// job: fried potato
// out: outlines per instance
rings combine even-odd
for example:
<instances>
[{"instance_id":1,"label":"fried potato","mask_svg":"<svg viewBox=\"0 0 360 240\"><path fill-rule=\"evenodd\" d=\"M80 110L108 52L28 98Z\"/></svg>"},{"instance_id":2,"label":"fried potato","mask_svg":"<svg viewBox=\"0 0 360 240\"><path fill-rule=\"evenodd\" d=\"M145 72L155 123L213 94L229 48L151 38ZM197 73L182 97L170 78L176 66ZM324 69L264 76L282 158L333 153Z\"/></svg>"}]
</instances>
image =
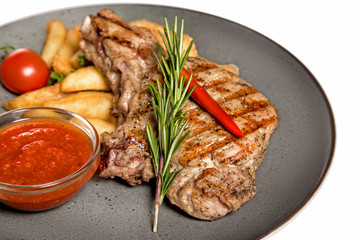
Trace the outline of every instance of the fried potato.
<instances>
[{"instance_id":1,"label":"fried potato","mask_svg":"<svg viewBox=\"0 0 360 240\"><path fill-rule=\"evenodd\" d=\"M163 26L157 23L151 21L145 20L136 20L128 24L131 26L143 27L152 33L161 46L165 49L165 46L162 39L160 34L159 33L159 29L162 34L164 34ZM192 37L184 33L183 44L184 49L187 49L191 42L192 41ZM194 57L198 56L197 50L195 44L195 42L190 50L189 57Z\"/></svg>"},{"instance_id":2,"label":"fried potato","mask_svg":"<svg viewBox=\"0 0 360 240\"><path fill-rule=\"evenodd\" d=\"M100 139L102 139L101 134L105 132L106 132L110 133L115 131L116 127L115 123L113 123L106 121L102 119L94 118L87 118L87 119L95 128L100 136Z\"/></svg>"},{"instance_id":3,"label":"fried potato","mask_svg":"<svg viewBox=\"0 0 360 240\"><path fill-rule=\"evenodd\" d=\"M79 45L81 38L81 34L80 29L77 25L77 27L73 28L70 29L64 42L56 55L55 54L54 60L52 65L53 69L56 73L60 73L67 74L74 70L73 66L71 64L70 60L74 53L75 53L80 49Z\"/></svg>"},{"instance_id":4,"label":"fried potato","mask_svg":"<svg viewBox=\"0 0 360 240\"><path fill-rule=\"evenodd\" d=\"M26 118L53 118L62 119L66 120L66 116L63 115L63 114L47 109L33 109L24 113L23 117Z\"/></svg>"},{"instance_id":5,"label":"fried potato","mask_svg":"<svg viewBox=\"0 0 360 240\"><path fill-rule=\"evenodd\" d=\"M90 66L82 68L81 68L76 71L71 73L67 75L61 83L61 91L64 92L73 92L89 90L108 91L110 91L110 89L105 79L105 78L95 66Z\"/></svg>"},{"instance_id":6,"label":"fried potato","mask_svg":"<svg viewBox=\"0 0 360 240\"><path fill-rule=\"evenodd\" d=\"M60 108L71 111L80 115L86 118L96 118L111 122L112 123L116 123L116 118L110 114L110 109L113 104L113 94L107 92L87 91L85 92L80 92L74 93L60 99L48 101L43 104L43 106Z\"/></svg>"},{"instance_id":7,"label":"fried potato","mask_svg":"<svg viewBox=\"0 0 360 240\"><path fill-rule=\"evenodd\" d=\"M64 42L66 38L67 34L67 29L65 25L62 21L55 19L47 21L47 25L46 38L44 46L42 51L41 56L46 63L49 68L50 68L53 62L53 60L55 56Z\"/></svg>"},{"instance_id":8,"label":"fried potato","mask_svg":"<svg viewBox=\"0 0 360 240\"><path fill-rule=\"evenodd\" d=\"M60 85L58 82L57 84L50 86L45 87L32 91L23 94L17 97L2 104L2 107L8 110L16 109L20 108L29 107L42 106L44 102L51 100L54 100L59 99L67 95L66 93L62 93L61 90Z\"/></svg>"},{"instance_id":9,"label":"fried potato","mask_svg":"<svg viewBox=\"0 0 360 240\"><path fill-rule=\"evenodd\" d=\"M78 60L79 56L83 56L86 54L83 52L84 51L80 49L78 50L72 55L70 59L70 63L74 69L80 68L81 66Z\"/></svg>"}]
</instances>

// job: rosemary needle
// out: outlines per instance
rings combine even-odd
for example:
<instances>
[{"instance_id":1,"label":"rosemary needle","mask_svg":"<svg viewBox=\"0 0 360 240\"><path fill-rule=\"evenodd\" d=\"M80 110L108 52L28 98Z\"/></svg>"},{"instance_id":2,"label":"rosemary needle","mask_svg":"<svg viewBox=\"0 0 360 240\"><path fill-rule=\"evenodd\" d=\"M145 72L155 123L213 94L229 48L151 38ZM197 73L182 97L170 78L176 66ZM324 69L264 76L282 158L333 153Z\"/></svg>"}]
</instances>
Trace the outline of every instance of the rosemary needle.
<instances>
[{"instance_id":1,"label":"rosemary needle","mask_svg":"<svg viewBox=\"0 0 360 240\"><path fill-rule=\"evenodd\" d=\"M177 27L177 17L175 17L173 31L170 31L169 24L165 17L164 36L160 31L167 53L167 59L158 44L159 57L154 53L163 75L163 83L157 78L156 85L150 82L149 86L152 96L151 100L157 125L153 127L158 129L156 137L150 122L146 127L146 134L156 178L155 207L155 211L153 231L157 231L159 208L163 201L168 190L178 175L181 173L182 169L170 171L170 160L186 139L190 133L189 131L183 134L188 122L185 118L186 114L181 108L190 96L194 88L187 92L192 78L184 86L185 77L180 77L180 73L183 68L193 43L193 40L185 51L183 48L184 19L181 22L180 31L178 36Z\"/></svg>"}]
</instances>

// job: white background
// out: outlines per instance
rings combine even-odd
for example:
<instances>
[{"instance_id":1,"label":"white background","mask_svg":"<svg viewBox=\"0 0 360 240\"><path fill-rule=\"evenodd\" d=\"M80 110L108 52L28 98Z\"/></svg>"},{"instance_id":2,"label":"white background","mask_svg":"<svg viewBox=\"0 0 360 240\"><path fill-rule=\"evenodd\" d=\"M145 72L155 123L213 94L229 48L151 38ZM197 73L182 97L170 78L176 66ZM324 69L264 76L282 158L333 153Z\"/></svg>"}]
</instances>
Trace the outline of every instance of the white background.
<instances>
[{"instance_id":1,"label":"white background","mask_svg":"<svg viewBox=\"0 0 360 240\"><path fill-rule=\"evenodd\" d=\"M191 9L216 15L242 24L267 36L287 49L306 65L318 80L326 93L332 106L335 116L337 132L336 149L333 163L327 176L321 187L305 208L280 229L269 235L267 239L360 239L358 234L360 210L359 181L358 177L360 157L357 153L360 134L359 127L359 120L360 114L358 100L360 81L359 75L360 39L360 7L356 1L318 1L314 0L292 1L231 1L225 0L217 1L171 0L136 1L64 0L33 1L23 0L10 0L2 2L0 10L0 26L12 21L36 14L58 9L91 4L116 3L149 3L159 5L165 5Z\"/></svg>"}]
</instances>

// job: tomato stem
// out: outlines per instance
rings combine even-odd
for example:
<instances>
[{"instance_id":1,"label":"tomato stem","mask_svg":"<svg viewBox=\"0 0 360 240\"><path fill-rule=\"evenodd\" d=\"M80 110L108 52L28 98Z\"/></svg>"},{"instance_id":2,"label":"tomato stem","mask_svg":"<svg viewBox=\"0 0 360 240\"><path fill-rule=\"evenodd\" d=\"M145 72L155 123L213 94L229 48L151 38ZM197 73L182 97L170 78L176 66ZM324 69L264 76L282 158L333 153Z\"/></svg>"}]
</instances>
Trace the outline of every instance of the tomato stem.
<instances>
[{"instance_id":1,"label":"tomato stem","mask_svg":"<svg viewBox=\"0 0 360 240\"><path fill-rule=\"evenodd\" d=\"M5 59L14 49L15 51L15 48L11 46L7 45L2 47L1 46L0 50L3 50L4 51L4 55L3 55L2 59Z\"/></svg>"}]
</instances>

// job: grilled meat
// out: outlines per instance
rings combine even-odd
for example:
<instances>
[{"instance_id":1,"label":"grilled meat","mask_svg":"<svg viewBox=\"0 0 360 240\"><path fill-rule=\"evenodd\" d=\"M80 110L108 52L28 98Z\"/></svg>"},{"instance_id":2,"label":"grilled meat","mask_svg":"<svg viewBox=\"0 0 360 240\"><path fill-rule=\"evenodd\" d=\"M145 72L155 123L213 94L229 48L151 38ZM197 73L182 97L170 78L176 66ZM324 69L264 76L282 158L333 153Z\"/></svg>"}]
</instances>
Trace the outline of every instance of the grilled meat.
<instances>
[{"instance_id":1,"label":"grilled meat","mask_svg":"<svg viewBox=\"0 0 360 240\"><path fill-rule=\"evenodd\" d=\"M171 202L181 208L190 215L200 219L211 220L221 217L233 210L239 210L242 204L252 198L256 192L255 179L255 171L262 161L271 136L277 126L279 118L276 110L269 100L248 83L236 75L201 57L193 57L188 59L185 66L190 73L194 74L198 81L235 121L245 135L241 140L237 138L223 128L221 124L191 99L182 107L188 112L190 136L173 158L171 164L172 169L184 169L168 191L167 196ZM108 40L118 44L120 49L124 48L118 41L119 35L112 36L105 26L98 31L100 19L104 15L101 11L97 17L91 17L85 20L82 29L87 30L96 27L90 31L92 37L85 36L83 47L87 58L95 59L94 64L100 68L108 78L115 72L120 82L112 86L116 98L120 101L127 92L122 90L129 76L137 76L125 86L136 86L127 112L122 110L120 103L115 106L125 116L114 133L103 135L105 149L99 171L100 176L109 177L117 176L127 181L132 185L151 179L154 175L147 144L145 137L145 127L148 122L155 123L150 100L151 94L148 88L148 83L160 77L153 60L148 60L149 56L139 54L135 59L140 63L131 63L138 67L122 68L117 64L112 63L127 57L128 52L117 50L117 47L110 48L103 46ZM141 32L138 28L133 34L127 33L127 42L139 42L137 31ZM130 29L125 23L111 20L111 28L125 28ZM149 43L152 47L153 39L146 34ZM103 32L109 33L105 39L103 39ZM127 76L125 81L121 79L123 75ZM146 68L142 63L147 63ZM115 81L109 80L110 84Z\"/></svg>"},{"instance_id":2,"label":"grilled meat","mask_svg":"<svg viewBox=\"0 0 360 240\"><path fill-rule=\"evenodd\" d=\"M185 66L198 80L199 84L206 89L209 93L236 122L245 136L240 140L224 129L212 116L191 100L185 104L184 110L188 112L189 123L188 128L192 133L173 158L171 163L173 169L184 169L168 191L167 196L172 203L178 206L190 215L200 219L211 220L221 217L233 210L239 210L243 203L250 200L256 194L255 177L255 171L262 161L271 136L277 126L279 118L276 110L270 101L266 98L251 85L237 76L202 58L189 58Z\"/></svg>"},{"instance_id":3,"label":"grilled meat","mask_svg":"<svg viewBox=\"0 0 360 240\"><path fill-rule=\"evenodd\" d=\"M144 124L151 120L152 114L150 113L143 115L144 111L150 111L148 104L148 85L149 74L157 74L156 67L157 61L152 52L157 51L156 45L157 41L151 33L145 29L134 26L130 26L111 10L104 9L98 12L96 16L92 15L88 15L82 23L81 30L83 38L80 43L80 47L84 52L87 59L95 64L98 69L104 74L114 94L114 106L111 111L118 119L118 126L116 131L103 136L104 142L102 160L99 170L99 175L103 177L113 177L117 176L127 181L132 185L141 183L143 180L148 181L154 175L149 154L147 150L147 144L144 133Z\"/></svg>"}]
</instances>

